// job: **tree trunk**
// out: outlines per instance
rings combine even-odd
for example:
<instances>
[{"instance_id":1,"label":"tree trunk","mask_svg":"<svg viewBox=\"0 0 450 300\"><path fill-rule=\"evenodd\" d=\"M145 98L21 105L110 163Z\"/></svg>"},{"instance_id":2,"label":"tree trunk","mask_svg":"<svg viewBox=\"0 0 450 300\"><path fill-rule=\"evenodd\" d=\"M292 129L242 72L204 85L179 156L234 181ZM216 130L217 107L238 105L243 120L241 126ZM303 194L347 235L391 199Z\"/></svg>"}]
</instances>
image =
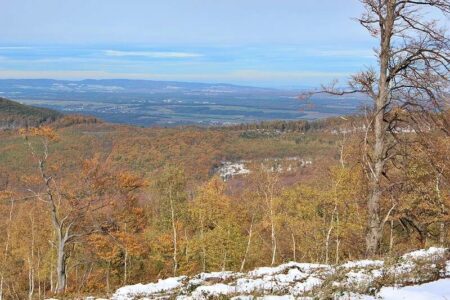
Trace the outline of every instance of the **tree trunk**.
<instances>
[{"instance_id":1,"label":"tree trunk","mask_svg":"<svg viewBox=\"0 0 450 300\"><path fill-rule=\"evenodd\" d=\"M185 253L186 263L189 263L189 241L188 237L187 230L188 229L184 228L185 244L186 244L185 249Z\"/></svg>"},{"instance_id":2,"label":"tree trunk","mask_svg":"<svg viewBox=\"0 0 450 300\"><path fill-rule=\"evenodd\" d=\"M63 239L59 239L57 247L57 265L56 269L57 273L57 281L56 292L59 293L64 293L66 285L66 261L65 246L65 242Z\"/></svg>"},{"instance_id":3,"label":"tree trunk","mask_svg":"<svg viewBox=\"0 0 450 300\"><path fill-rule=\"evenodd\" d=\"M379 204L381 196L381 189L379 179L373 178L371 186L371 194L368 201L368 232L366 238L366 243L367 255L371 256L375 255L378 251L381 238L381 233L380 213Z\"/></svg>"},{"instance_id":4,"label":"tree trunk","mask_svg":"<svg viewBox=\"0 0 450 300\"><path fill-rule=\"evenodd\" d=\"M268 202L269 208L270 219L271 227L271 236L272 252L272 256L271 265L274 265L276 260L277 243L276 236L275 222L274 201L274 197L273 193L274 183L270 182L268 184L268 192L264 193L266 194L266 201Z\"/></svg>"},{"instance_id":5,"label":"tree trunk","mask_svg":"<svg viewBox=\"0 0 450 300\"><path fill-rule=\"evenodd\" d=\"M8 257L9 246L10 234L10 229L12 218L14 207L14 199L11 199L10 205L9 216L9 217L6 230L7 230L5 245L3 261L3 267L1 271L0 282L0 300L4 299L3 298L4 275L4 269L6 269L6 265Z\"/></svg>"},{"instance_id":6,"label":"tree trunk","mask_svg":"<svg viewBox=\"0 0 450 300\"><path fill-rule=\"evenodd\" d=\"M329 228L327 232L325 244L325 264L328 264L329 260L329 248L331 233L333 229L333 225L334 213L333 211L332 217L331 219Z\"/></svg>"},{"instance_id":7,"label":"tree trunk","mask_svg":"<svg viewBox=\"0 0 450 300\"><path fill-rule=\"evenodd\" d=\"M124 255L124 280L123 278L124 282L124 286L127 282L127 278L128 274L127 275L128 269L128 252L125 246Z\"/></svg>"},{"instance_id":8,"label":"tree trunk","mask_svg":"<svg viewBox=\"0 0 450 300\"><path fill-rule=\"evenodd\" d=\"M50 291L53 292L54 292L54 288L53 275L53 250L51 254L50 269L49 275Z\"/></svg>"},{"instance_id":9,"label":"tree trunk","mask_svg":"<svg viewBox=\"0 0 450 300\"><path fill-rule=\"evenodd\" d=\"M172 197L172 193L170 192L169 198L171 211L171 219L173 234L173 248L174 246L173 255L173 260L174 264L173 269L173 276L176 276L178 268L177 251L177 234L176 225L175 214L174 205Z\"/></svg>"},{"instance_id":10,"label":"tree trunk","mask_svg":"<svg viewBox=\"0 0 450 300\"><path fill-rule=\"evenodd\" d=\"M203 218L201 215L200 219L201 223L201 227L200 232L202 244L202 266L203 272L206 272L206 250L204 236L204 229Z\"/></svg>"},{"instance_id":11,"label":"tree trunk","mask_svg":"<svg viewBox=\"0 0 450 300\"><path fill-rule=\"evenodd\" d=\"M446 212L446 209L444 204L442 200L440 188L440 183L441 173L438 173L436 177L436 184L435 188L437 196L440 206L442 217L444 217ZM441 220L439 224L439 245L443 247L446 243L446 234L445 221Z\"/></svg>"},{"instance_id":12,"label":"tree trunk","mask_svg":"<svg viewBox=\"0 0 450 300\"><path fill-rule=\"evenodd\" d=\"M271 226L271 232L272 250L272 256L271 265L274 265L276 260L277 243L276 238L275 228L274 219L274 215L272 205L273 205L272 203L273 201L271 200L270 216Z\"/></svg>"},{"instance_id":13,"label":"tree trunk","mask_svg":"<svg viewBox=\"0 0 450 300\"><path fill-rule=\"evenodd\" d=\"M371 168L370 185L369 184L370 193L367 204L368 214L368 231L366 237L366 252L368 256L373 256L378 252L382 234L380 215L380 201L382 194L382 190L381 181L384 171L386 157L386 139L387 131L386 123L384 119L386 112L386 108L389 98L389 76L388 72L392 33L393 33L394 19L395 1L389 0L387 6L386 18L381 31L381 41L379 58L380 62L379 87L379 91L375 103L374 131L375 141L373 149L373 168Z\"/></svg>"},{"instance_id":14,"label":"tree trunk","mask_svg":"<svg viewBox=\"0 0 450 300\"><path fill-rule=\"evenodd\" d=\"M58 218L57 211L55 204L53 200L51 192L48 187L47 192L49 196L50 201L52 222L56 235L56 251L57 249L56 258L56 276L57 281L56 285L55 292L60 294L64 293L66 285L66 255L65 251L66 243L68 239L68 227L64 235L63 230Z\"/></svg>"},{"instance_id":15,"label":"tree trunk","mask_svg":"<svg viewBox=\"0 0 450 300\"><path fill-rule=\"evenodd\" d=\"M339 213L340 212L336 211L336 218L335 216L336 222L336 247L335 260L335 264L338 265L339 263L339 255L340 245L339 230L340 226L339 221Z\"/></svg>"},{"instance_id":16,"label":"tree trunk","mask_svg":"<svg viewBox=\"0 0 450 300\"><path fill-rule=\"evenodd\" d=\"M34 250L35 241L34 232L34 220L31 214L30 216L31 230L31 241L30 254L28 258L29 271L28 274L29 284L28 299L31 300L33 299L34 290L35 286L34 279Z\"/></svg>"},{"instance_id":17,"label":"tree trunk","mask_svg":"<svg viewBox=\"0 0 450 300\"><path fill-rule=\"evenodd\" d=\"M245 266L247 255L248 255L251 243L252 234L253 232L253 228L254 216L252 216L252 218L250 226L248 233L249 233L248 238L248 240L244 256L241 264L240 271L241 272L243 272Z\"/></svg>"},{"instance_id":18,"label":"tree trunk","mask_svg":"<svg viewBox=\"0 0 450 300\"><path fill-rule=\"evenodd\" d=\"M110 279L109 281L110 275L110 264L111 264L109 260L108 262L107 268L106 279L106 289L108 296L110 293Z\"/></svg>"},{"instance_id":19,"label":"tree trunk","mask_svg":"<svg viewBox=\"0 0 450 300\"><path fill-rule=\"evenodd\" d=\"M45 159L43 160L39 160L38 168L39 168L42 178L46 187L47 201L50 208L50 212L52 224L56 235L56 248L57 252L56 263L56 270L57 282L55 292L60 294L64 293L66 286L66 258L65 247L67 242L69 238L69 232L71 225L68 225L65 229L65 234L63 229L64 217L62 222L61 219L60 221L57 205L56 205L51 185L52 177L45 174L45 167L44 167L47 155L47 145L45 145Z\"/></svg>"},{"instance_id":20,"label":"tree trunk","mask_svg":"<svg viewBox=\"0 0 450 300\"><path fill-rule=\"evenodd\" d=\"M39 299L43 298L41 296L42 291L41 286L41 281L40 268L40 264L41 258L39 248L37 251L37 268L38 286L38 299Z\"/></svg>"},{"instance_id":21,"label":"tree trunk","mask_svg":"<svg viewBox=\"0 0 450 300\"><path fill-rule=\"evenodd\" d=\"M390 220L390 232L389 249L389 253L391 256L393 247L394 241L394 221L392 220Z\"/></svg>"},{"instance_id":22,"label":"tree trunk","mask_svg":"<svg viewBox=\"0 0 450 300\"><path fill-rule=\"evenodd\" d=\"M295 237L292 231L291 234L292 243L293 251L293 260L296 261L296 242Z\"/></svg>"},{"instance_id":23,"label":"tree trunk","mask_svg":"<svg viewBox=\"0 0 450 300\"><path fill-rule=\"evenodd\" d=\"M28 294L28 299L31 300L33 299L34 287L34 271L32 265L33 263L31 258L29 256L28 261L29 266L28 277L28 283L29 287Z\"/></svg>"}]
</instances>

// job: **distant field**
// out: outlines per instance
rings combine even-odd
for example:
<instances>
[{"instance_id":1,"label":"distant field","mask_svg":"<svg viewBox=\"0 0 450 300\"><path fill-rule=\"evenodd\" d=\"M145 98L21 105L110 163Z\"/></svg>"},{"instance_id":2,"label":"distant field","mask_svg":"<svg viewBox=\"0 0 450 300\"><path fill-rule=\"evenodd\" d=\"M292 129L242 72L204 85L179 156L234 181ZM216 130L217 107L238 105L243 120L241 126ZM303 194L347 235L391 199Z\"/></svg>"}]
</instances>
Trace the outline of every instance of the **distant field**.
<instances>
[{"instance_id":1,"label":"distant field","mask_svg":"<svg viewBox=\"0 0 450 300\"><path fill-rule=\"evenodd\" d=\"M303 119L310 120L354 113L366 102L361 97L335 98L324 96L312 99L308 104L297 99L300 91L296 90L281 90L218 84L211 84L123 80L95 80L73 81L37 80L0 80L0 95L26 104L55 109L62 112L94 115L110 122L124 123L142 126L162 125L167 126L187 124L210 125L219 125L268 120L296 120Z\"/></svg>"}]
</instances>

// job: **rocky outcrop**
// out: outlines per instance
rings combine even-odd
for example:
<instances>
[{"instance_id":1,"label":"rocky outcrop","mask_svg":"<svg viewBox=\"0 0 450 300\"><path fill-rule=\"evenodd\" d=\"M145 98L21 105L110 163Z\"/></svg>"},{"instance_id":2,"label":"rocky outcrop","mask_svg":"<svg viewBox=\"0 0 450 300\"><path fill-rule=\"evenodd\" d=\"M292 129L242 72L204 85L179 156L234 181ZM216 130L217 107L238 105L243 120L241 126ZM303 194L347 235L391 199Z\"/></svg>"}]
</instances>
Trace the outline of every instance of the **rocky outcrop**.
<instances>
[{"instance_id":1,"label":"rocky outcrop","mask_svg":"<svg viewBox=\"0 0 450 300\"><path fill-rule=\"evenodd\" d=\"M192 277L182 276L160 280L155 283L126 286L118 289L112 297L113 300L155 299L177 299L181 300L202 299L232 299L237 300L266 299L393 299L405 291L411 293L410 288L417 293L429 288L430 283L438 286L438 292L447 293L450 299L450 253L448 249L442 248L431 248L412 252L397 258L383 260L366 260L352 261L336 266L317 264L291 262L275 267L261 267L247 273L223 272L202 273ZM429 283L422 286L421 283Z\"/></svg>"}]
</instances>

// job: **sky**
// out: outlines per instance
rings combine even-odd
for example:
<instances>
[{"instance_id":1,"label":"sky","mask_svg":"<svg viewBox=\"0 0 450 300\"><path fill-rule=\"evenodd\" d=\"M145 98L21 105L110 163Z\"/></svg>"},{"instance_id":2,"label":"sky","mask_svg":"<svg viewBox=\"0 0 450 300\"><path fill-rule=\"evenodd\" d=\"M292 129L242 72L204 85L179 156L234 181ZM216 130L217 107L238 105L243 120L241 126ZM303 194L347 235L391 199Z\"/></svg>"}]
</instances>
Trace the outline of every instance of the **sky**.
<instances>
[{"instance_id":1,"label":"sky","mask_svg":"<svg viewBox=\"0 0 450 300\"><path fill-rule=\"evenodd\" d=\"M112 0L0 0L0 78L52 78L59 79L120 78L208 82L221 82L259 86L282 87L308 87L326 83L336 78L344 81L349 75L374 62L373 53L374 39L353 19L361 14L362 8L359 0Z\"/></svg>"}]
</instances>

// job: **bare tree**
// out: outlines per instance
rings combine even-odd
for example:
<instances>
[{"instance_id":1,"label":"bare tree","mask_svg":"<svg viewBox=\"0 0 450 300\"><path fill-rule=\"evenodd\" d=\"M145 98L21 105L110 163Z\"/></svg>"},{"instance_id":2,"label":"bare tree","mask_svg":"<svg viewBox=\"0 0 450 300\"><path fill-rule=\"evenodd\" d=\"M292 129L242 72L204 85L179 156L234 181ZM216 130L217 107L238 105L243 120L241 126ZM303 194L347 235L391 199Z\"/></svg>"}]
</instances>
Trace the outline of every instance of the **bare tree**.
<instances>
[{"instance_id":1,"label":"bare tree","mask_svg":"<svg viewBox=\"0 0 450 300\"><path fill-rule=\"evenodd\" d=\"M43 127L39 128L33 128L22 131L29 149L37 164L37 168L42 184L38 190L28 189L38 199L47 204L48 210L55 235L54 241L52 243L56 250L56 269L57 281L55 289L56 293L64 293L66 288L68 249L69 245L96 231L97 226L93 223L87 225L88 215L104 207L103 201L99 201L81 188L82 194L77 191L69 196L68 194L61 191L61 187L48 165L50 142L57 140L57 135L49 127ZM83 182L81 178L79 183Z\"/></svg>"},{"instance_id":2,"label":"bare tree","mask_svg":"<svg viewBox=\"0 0 450 300\"><path fill-rule=\"evenodd\" d=\"M247 257L250 249L253 232L253 228L255 216L255 214L253 214L251 218L251 221L250 226L248 232L248 238L247 245L245 251L244 256L241 263L240 272L244 272L243 271L245 267Z\"/></svg>"},{"instance_id":3,"label":"bare tree","mask_svg":"<svg viewBox=\"0 0 450 300\"><path fill-rule=\"evenodd\" d=\"M169 227L172 232L173 256L172 255L173 265L173 276L176 276L179 268L178 250L178 230L177 225L185 208L187 197L185 190L186 186L186 178L182 169L175 166L168 166L156 183L156 187L161 197L161 211L162 215L161 217L164 223L170 223Z\"/></svg>"},{"instance_id":4,"label":"bare tree","mask_svg":"<svg viewBox=\"0 0 450 300\"><path fill-rule=\"evenodd\" d=\"M13 218L13 216L15 200L12 196L5 192L8 196L10 202L9 215L5 228L6 232L6 235L3 255L2 260L2 269L0 272L0 300L4 299L3 294L3 290L5 273L6 265L8 260L8 256L10 244L11 229L11 225ZM0 198L2 196L1 192L0 194Z\"/></svg>"},{"instance_id":5,"label":"bare tree","mask_svg":"<svg viewBox=\"0 0 450 300\"><path fill-rule=\"evenodd\" d=\"M279 191L279 178L275 168L274 171L268 170L263 166L261 166L261 170L257 179L257 193L263 201L265 205L266 213L269 220L270 225L271 247L271 265L274 265L276 261L277 247L276 215L276 208L275 203L276 197Z\"/></svg>"},{"instance_id":6,"label":"bare tree","mask_svg":"<svg viewBox=\"0 0 450 300\"><path fill-rule=\"evenodd\" d=\"M450 0L360 0L366 12L357 20L374 37L378 39L379 45L375 52L378 62L378 69L370 68L352 76L349 82L349 89L340 89L335 82L319 91L336 95L343 95L351 93L363 93L373 100L373 112L368 129L372 135L366 141L365 163L368 171L370 193L367 200L368 218L366 241L367 255L375 255L379 249L384 224L380 204L384 191L383 181L388 178L386 164L397 156L397 146L400 142L399 135L406 121L431 113L435 113L449 102L450 43L445 28L441 27L439 20L450 14ZM405 114L413 118L404 118Z\"/></svg>"}]
</instances>

